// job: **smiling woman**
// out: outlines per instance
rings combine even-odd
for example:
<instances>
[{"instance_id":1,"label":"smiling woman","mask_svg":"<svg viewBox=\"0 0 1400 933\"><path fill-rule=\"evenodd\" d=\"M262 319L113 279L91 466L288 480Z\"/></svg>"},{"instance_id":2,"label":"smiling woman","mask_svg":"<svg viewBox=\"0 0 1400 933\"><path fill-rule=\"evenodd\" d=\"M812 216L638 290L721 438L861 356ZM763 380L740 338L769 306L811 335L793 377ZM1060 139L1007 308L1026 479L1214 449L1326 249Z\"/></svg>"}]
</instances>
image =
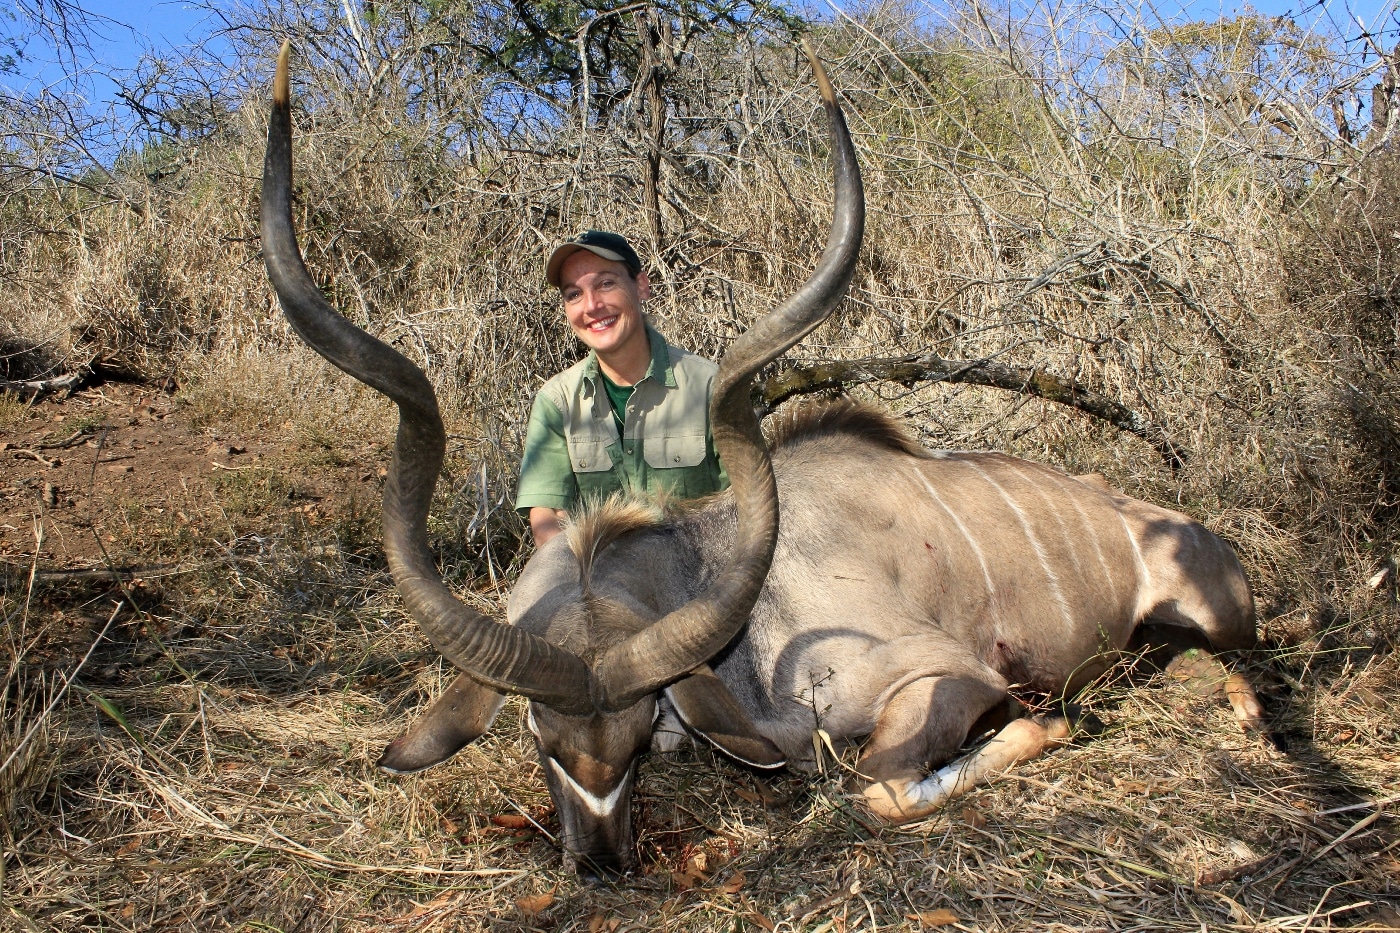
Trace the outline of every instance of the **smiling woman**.
<instances>
[{"instance_id":1,"label":"smiling woman","mask_svg":"<svg viewBox=\"0 0 1400 933\"><path fill-rule=\"evenodd\" d=\"M642 303L650 297L650 285L646 272L632 273L623 263L607 259L590 251L580 250L569 256L562 264L560 275L560 291L567 320L574 335L597 355L602 372L617 385L631 386L644 377L650 354L643 323Z\"/></svg>"},{"instance_id":2,"label":"smiling woman","mask_svg":"<svg viewBox=\"0 0 1400 933\"><path fill-rule=\"evenodd\" d=\"M535 398L525 444L516 505L528 519L537 545L542 545L559 532L563 517L589 499L600 500L619 492L688 500L717 492L729 485L710 436L709 402L717 369L714 364L667 342L646 320L643 309L652 287L639 258L624 236L591 229L558 245L546 264L546 281L558 288L569 329L590 352L583 360L548 381Z\"/></svg>"}]
</instances>

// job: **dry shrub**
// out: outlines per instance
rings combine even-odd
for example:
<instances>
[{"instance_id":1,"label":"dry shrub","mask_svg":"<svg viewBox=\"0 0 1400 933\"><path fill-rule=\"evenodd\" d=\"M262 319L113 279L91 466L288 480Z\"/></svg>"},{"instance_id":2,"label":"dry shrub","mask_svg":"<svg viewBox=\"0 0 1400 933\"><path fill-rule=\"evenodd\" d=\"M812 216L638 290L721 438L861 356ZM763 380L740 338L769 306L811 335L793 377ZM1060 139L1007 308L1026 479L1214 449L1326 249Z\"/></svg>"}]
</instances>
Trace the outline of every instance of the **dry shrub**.
<instances>
[{"instance_id":1,"label":"dry shrub","mask_svg":"<svg viewBox=\"0 0 1400 933\"><path fill-rule=\"evenodd\" d=\"M1293 361L1317 381L1294 390L1300 401L1287 426L1294 435L1297 466L1314 493L1296 507L1315 544L1337 553L1338 561L1365 569L1384 565L1400 542L1396 494L1400 489L1400 335L1400 183L1396 177L1400 161L1390 149L1379 149L1345 174L1320 179L1309 203L1291 215L1289 245L1283 256L1288 307L1302 324Z\"/></svg>"},{"instance_id":2,"label":"dry shrub","mask_svg":"<svg viewBox=\"0 0 1400 933\"><path fill-rule=\"evenodd\" d=\"M6 829L2 843L12 846L17 829L22 830L23 822L19 815L30 803L35 793L61 765L51 747L53 728L45 712L50 696L42 671L27 671L23 664L13 664L0 684L0 820ZM23 654L10 654L12 661L25 661ZM0 883L4 873L0 866Z\"/></svg>"}]
</instances>

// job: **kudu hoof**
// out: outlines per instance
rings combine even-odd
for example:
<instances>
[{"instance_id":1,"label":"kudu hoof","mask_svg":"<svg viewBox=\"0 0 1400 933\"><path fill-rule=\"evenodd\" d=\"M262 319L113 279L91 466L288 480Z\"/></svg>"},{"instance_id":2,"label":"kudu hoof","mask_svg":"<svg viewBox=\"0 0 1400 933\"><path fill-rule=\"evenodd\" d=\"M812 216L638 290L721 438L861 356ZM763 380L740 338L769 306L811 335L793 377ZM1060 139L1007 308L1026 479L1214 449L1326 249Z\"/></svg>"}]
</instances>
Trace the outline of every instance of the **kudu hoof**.
<instances>
[{"instance_id":1,"label":"kudu hoof","mask_svg":"<svg viewBox=\"0 0 1400 933\"><path fill-rule=\"evenodd\" d=\"M866 805L876 815L892 823L908 822L926 817L959 795L1009 769L1066 743L1070 732L1069 724L1064 717L1052 717L1042 721L1031 718L1014 720L978 749L950 763L921 780L905 776L874 782L863 790Z\"/></svg>"}]
</instances>

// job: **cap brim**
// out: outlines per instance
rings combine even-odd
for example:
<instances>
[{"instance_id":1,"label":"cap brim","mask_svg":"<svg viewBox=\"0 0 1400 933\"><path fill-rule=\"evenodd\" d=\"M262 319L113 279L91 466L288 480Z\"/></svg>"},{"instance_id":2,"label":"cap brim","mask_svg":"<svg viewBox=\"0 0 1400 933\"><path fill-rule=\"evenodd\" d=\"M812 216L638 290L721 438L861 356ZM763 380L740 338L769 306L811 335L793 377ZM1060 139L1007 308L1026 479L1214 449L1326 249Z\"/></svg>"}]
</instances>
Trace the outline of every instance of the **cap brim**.
<instances>
[{"instance_id":1,"label":"cap brim","mask_svg":"<svg viewBox=\"0 0 1400 933\"><path fill-rule=\"evenodd\" d=\"M578 252L586 250L610 261L617 262L627 265L626 259L620 254L600 246L587 245L570 242L560 245L551 255L546 266L546 279L549 284L557 288L561 286L560 275L563 265L569 257Z\"/></svg>"}]
</instances>

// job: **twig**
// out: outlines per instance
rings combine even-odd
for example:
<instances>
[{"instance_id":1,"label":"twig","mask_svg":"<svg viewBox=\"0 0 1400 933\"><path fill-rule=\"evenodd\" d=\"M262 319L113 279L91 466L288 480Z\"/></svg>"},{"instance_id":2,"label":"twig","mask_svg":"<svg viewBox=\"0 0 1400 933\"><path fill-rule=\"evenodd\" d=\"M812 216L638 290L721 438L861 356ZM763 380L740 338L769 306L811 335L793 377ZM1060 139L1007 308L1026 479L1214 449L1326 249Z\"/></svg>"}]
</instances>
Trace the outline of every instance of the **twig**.
<instances>
[{"instance_id":1,"label":"twig","mask_svg":"<svg viewBox=\"0 0 1400 933\"><path fill-rule=\"evenodd\" d=\"M1064 378L1037 369L1025 370L986 360L950 361L932 352L899 357L827 362L785 369L754 387L755 407L765 416L790 398L884 380L908 386L921 382L963 383L1005 389L1065 405L1106 422L1151 444L1173 470L1185 466L1185 453L1152 422L1118 402Z\"/></svg>"},{"instance_id":2,"label":"twig","mask_svg":"<svg viewBox=\"0 0 1400 933\"><path fill-rule=\"evenodd\" d=\"M170 570L179 566L175 564L154 565L146 567L89 568L35 572L10 564L0 562L0 577L31 580L38 584L59 584L69 582L102 581L128 581L140 578L147 578L158 572Z\"/></svg>"},{"instance_id":3,"label":"twig","mask_svg":"<svg viewBox=\"0 0 1400 933\"><path fill-rule=\"evenodd\" d=\"M1307 865L1314 863L1338 846L1377 821L1384 815L1384 809L1378 809L1359 821L1309 857Z\"/></svg>"},{"instance_id":4,"label":"twig","mask_svg":"<svg viewBox=\"0 0 1400 933\"><path fill-rule=\"evenodd\" d=\"M1381 808L1400 801L1400 795L1397 795L1378 800L1373 800L1317 812L1315 816L1319 817L1375 807Z\"/></svg>"},{"instance_id":5,"label":"twig","mask_svg":"<svg viewBox=\"0 0 1400 933\"><path fill-rule=\"evenodd\" d=\"M52 468L58 466L60 462L58 459L51 459L47 458L33 450L25 448L19 448L12 451L15 457L19 459L32 459L38 461L48 468Z\"/></svg>"},{"instance_id":6,"label":"twig","mask_svg":"<svg viewBox=\"0 0 1400 933\"><path fill-rule=\"evenodd\" d=\"M0 392L10 392L25 397L36 397L46 394L62 391L72 392L81 386L91 373L90 369L85 368L56 378L44 380L8 380L0 379Z\"/></svg>"},{"instance_id":7,"label":"twig","mask_svg":"<svg viewBox=\"0 0 1400 933\"><path fill-rule=\"evenodd\" d=\"M80 428L68 437L60 441L35 445L36 450L66 449L85 442L93 431L93 427L85 426Z\"/></svg>"},{"instance_id":8,"label":"twig","mask_svg":"<svg viewBox=\"0 0 1400 933\"><path fill-rule=\"evenodd\" d=\"M41 725L45 722L67 691L72 682L83 668L107 632L126 602L118 600L111 615L76 666L65 678L63 683L41 715L37 717L9 755L0 766L0 773L4 772L21 752Z\"/></svg>"}]
</instances>

